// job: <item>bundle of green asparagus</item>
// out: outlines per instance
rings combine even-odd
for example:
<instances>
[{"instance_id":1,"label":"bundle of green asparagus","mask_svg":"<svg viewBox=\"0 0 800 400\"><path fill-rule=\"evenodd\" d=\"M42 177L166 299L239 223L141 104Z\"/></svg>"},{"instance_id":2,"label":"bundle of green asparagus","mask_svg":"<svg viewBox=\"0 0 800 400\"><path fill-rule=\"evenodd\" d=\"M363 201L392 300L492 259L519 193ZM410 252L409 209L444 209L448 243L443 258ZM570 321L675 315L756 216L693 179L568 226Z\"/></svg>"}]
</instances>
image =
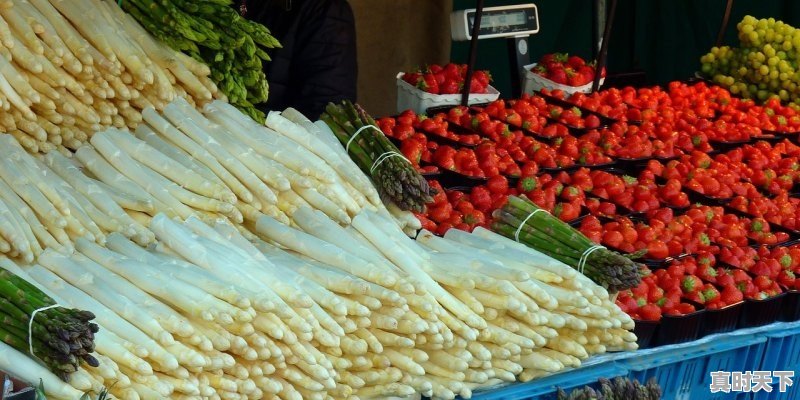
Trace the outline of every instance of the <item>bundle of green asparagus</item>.
<instances>
[{"instance_id":1,"label":"bundle of green asparagus","mask_svg":"<svg viewBox=\"0 0 800 400\"><path fill-rule=\"evenodd\" d=\"M638 286L641 279L639 272L641 266L631 260L638 255L626 256L597 245L575 229L540 208L525 198L510 196L506 206L495 211L492 228L498 233L524 244L577 269L595 282L612 292L618 291Z\"/></svg>"},{"instance_id":2,"label":"bundle of green asparagus","mask_svg":"<svg viewBox=\"0 0 800 400\"><path fill-rule=\"evenodd\" d=\"M98 332L98 326L90 321L95 318L91 312L59 307L47 308L57 303L40 290L23 279L5 270L0 269L0 340L20 351L40 360L57 376L66 381L70 373L75 372L82 362L94 367L100 364L91 354L94 350L94 334ZM32 316L37 309L35 316L31 324Z\"/></svg>"},{"instance_id":3,"label":"bundle of green asparagus","mask_svg":"<svg viewBox=\"0 0 800 400\"><path fill-rule=\"evenodd\" d=\"M654 377L652 378L644 386L636 380L630 380L629 378L617 377L613 381L606 379L599 379L600 389L594 389L588 386L583 388L574 390L569 394L559 388L557 395L557 400L661 400L661 389Z\"/></svg>"},{"instance_id":4,"label":"bundle of green asparagus","mask_svg":"<svg viewBox=\"0 0 800 400\"><path fill-rule=\"evenodd\" d=\"M347 150L350 156L363 172L372 178L384 201L391 201L404 210L424 212L426 202L431 202L435 191L394 145L385 136L376 125L375 121L358 105L346 101L339 105L329 103L321 118L331 129Z\"/></svg>"},{"instance_id":5,"label":"bundle of green asparagus","mask_svg":"<svg viewBox=\"0 0 800 400\"><path fill-rule=\"evenodd\" d=\"M268 96L268 84L262 68L262 62L271 60L264 48L279 48L280 44L263 25L248 20L240 16L231 6L232 0L125 0L121 2L122 8L131 15L148 31L161 41L176 50L181 51L206 64L211 68L211 77L228 97L228 101L260 123L264 123L264 114L253 106L265 102Z\"/></svg>"}]
</instances>

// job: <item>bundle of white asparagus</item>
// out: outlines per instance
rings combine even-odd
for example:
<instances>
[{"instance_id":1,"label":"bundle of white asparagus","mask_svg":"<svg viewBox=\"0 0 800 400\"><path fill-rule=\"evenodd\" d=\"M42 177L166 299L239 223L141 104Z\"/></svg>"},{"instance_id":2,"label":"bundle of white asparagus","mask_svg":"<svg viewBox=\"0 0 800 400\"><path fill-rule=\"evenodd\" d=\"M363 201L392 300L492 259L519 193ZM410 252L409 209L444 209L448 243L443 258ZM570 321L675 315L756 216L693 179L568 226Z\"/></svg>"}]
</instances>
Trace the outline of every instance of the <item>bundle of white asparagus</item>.
<instances>
[{"instance_id":1,"label":"bundle of white asparagus","mask_svg":"<svg viewBox=\"0 0 800 400\"><path fill-rule=\"evenodd\" d=\"M145 222L157 212L184 218L194 214L209 220L224 215L234 223L253 222L262 212L284 223L291 223L291 217L298 208L306 206L321 210L339 223L346 224L365 207L389 214L369 180L337 146L332 146L333 135L324 124L316 125L293 109L269 113L266 126L261 126L229 104L217 100L206 106L203 116L181 97L164 107L163 116L151 108L143 110L144 123L140 124L133 135L113 128L94 135L88 145L79 148L75 156L86 169L103 182L119 190L147 198L154 206L154 212L143 212L137 215ZM412 232L420 227L414 215L389 206L399 224Z\"/></svg>"},{"instance_id":2,"label":"bundle of white asparagus","mask_svg":"<svg viewBox=\"0 0 800 400\"><path fill-rule=\"evenodd\" d=\"M300 229L290 227L262 214L255 220L256 237L221 219L210 225L193 216L181 222L158 213L149 223L159 242L154 250L145 250L116 232L108 236L105 248L88 240L78 239L74 256L46 250L33 267L7 267L29 279L62 304L92 310L101 329L96 341L101 367L79 371L69 385L76 391L96 391L105 385L120 399L180 398L193 399L365 399L421 393L439 399L468 398L476 388L519 379L528 380L577 365L591 354L635 348L632 321L611 302L606 291L564 264L484 230L471 234L456 232L442 239L423 232L418 242L408 238L392 221L371 210L355 216L352 226L344 228L322 212L302 207L293 216ZM59 387L53 393L69 393L72 389Z\"/></svg>"},{"instance_id":3,"label":"bundle of white asparagus","mask_svg":"<svg viewBox=\"0 0 800 400\"><path fill-rule=\"evenodd\" d=\"M91 0L7 0L0 5L0 130L13 135L29 152L76 149L96 131L110 126L135 128L142 119L140 111L148 107L162 108L170 101L179 96L200 105L222 95L208 76L210 72L207 66L159 43L113 1Z\"/></svg>"}]
</instances>

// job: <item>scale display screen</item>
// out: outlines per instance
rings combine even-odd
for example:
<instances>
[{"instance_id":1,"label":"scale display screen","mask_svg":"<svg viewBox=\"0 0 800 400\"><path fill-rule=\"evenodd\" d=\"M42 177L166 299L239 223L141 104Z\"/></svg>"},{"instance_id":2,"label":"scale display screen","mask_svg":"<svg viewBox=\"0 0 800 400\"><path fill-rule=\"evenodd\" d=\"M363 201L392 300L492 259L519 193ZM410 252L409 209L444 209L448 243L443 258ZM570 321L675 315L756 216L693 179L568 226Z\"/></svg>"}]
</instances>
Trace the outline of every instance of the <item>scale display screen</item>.
<instances>
[{"instance_id":1,"label":"scale display screen","mask_svg":"<svg viewBox=\"0 0 800 400\"><path fill-rule=\"evenodd\" d=\"M523 36L538 33L539 29L538 16L538 11L535 4L529 3L527 4L484 8L480 24L479 39L503 37ZM461 41L470 39L475 18L475 9L457 11L451 14L451 30L453 40Z\"/></svg>"},{"instance_id":2,"label":"scale display screen","mask_svg":"<svg viewBox=\"0 0 800 400\"><path fill-rule=\"evenodd\" d=\"M518 12L508 12L486 15L482 16L480 29L485 29L492 28L499 29L505 29L516 26L526 26L527 20L527 13L523 10ZM470 28L474 26L474 14L469 16L469 24Z\"/></svg>"}]
</instances>

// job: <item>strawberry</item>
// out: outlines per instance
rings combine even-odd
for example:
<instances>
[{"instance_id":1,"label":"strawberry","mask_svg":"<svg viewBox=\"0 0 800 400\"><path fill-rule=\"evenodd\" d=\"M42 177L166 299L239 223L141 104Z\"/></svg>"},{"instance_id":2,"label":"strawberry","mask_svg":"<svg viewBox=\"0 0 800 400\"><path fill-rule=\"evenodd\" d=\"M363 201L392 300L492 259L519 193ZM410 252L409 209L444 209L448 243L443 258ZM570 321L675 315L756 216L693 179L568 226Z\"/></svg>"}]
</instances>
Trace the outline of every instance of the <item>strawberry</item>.
<instances>
[{"instance_id":1,"label":"strawberry","mask_svg":"<svg viewBox=\"0 0 800 400\"><path fill-rule=\"evenodd\" d=\"M686 303L681 303L676 306L676 310L680 312L682 314L687 314L695 312L696 310L694 306L690 304Z\"/></svg>"},{"instance_id":2,"label":"strawberry","mask_svg":"<svg viewBox=\"0 0 800 400\"><path fill-rule=\"evenodd\" d=\"M667 297L662 297L662 298L658 300L658 301L654 303L659 306L662 310L662 312L664 312L669 309L673 309L675 307L676 303L671 299Z\"/></svg>"},{"instance_id":3,"label":"strawberry","mask_svg":"<svg viewBox=\"0 0 800 400\"><path fill-rule=\"evenodd\" d=\"M737 283L743 282L751 280L750 276L744 271L740 269L733 269L733 272L732 270L734 281Z\"/></svg>"},{"instance_id":4,"label":"strawberry","mask_svg":"<svg viewBox=\"0 0 800 400\"><path fill-rule=\"evenodd\" d=\"M647 296L647 300L652 303L654 303L658 301L662 298L664 297L664 290L658 286L654 286L649 289Z\"/></svg>"},{"instance_id":5,"label":"strawberry","mask_svg":"<svg viewBox=\"0 0 800 400\"><path fill-rule=\"evenodd\" d=\"M717 310L725 306L725 304L718 300L713 300L715 301L707 302L705 305L706 309L711 310Z\"/></svg>"},{"instance_id":6,"label":"strawberry","mask_svg":"<svg viewBox=\"0 0 800 400\"><path fill-rule=\"evenodd\" d=\"M749 298L753 296L758 292L758 288L755 285L752 280L742 281L744 282L737 283L737 289L741 291L745 296Z\"/></svg>"},{"instance_id":7,"label":"strawberry","mask_svg":"<svg viewBox=\"0 0 800 400\"><path fill-rule=\"evenodd\" d=\"M705 302L705 297L704 299L703 294L700 290L696 290L692 292L690 292L685 294L685 298L692 301L700 304L704 304Z\"/></svg>"},{"instance_id":8,"label":"strawberry","mask_svg":"<svg viewBox=\"0 0 800 400\"><path fill-rule=\"evenodd\" d=\"M418 86L420 82L422 79L422 74L417 72L412 72L414 73L407 73L403 75L402 79L406 82L412 85L417 86Z\"/></svg>"},{"instance_id":9,"label":"strawberry","mask_svg":"<svg viewBox=\"0 0 800 400\"><path fill-rule=\"evenodd\" d=\"M753 281L753 282L758 289L763 291L769 289L772 285L772 281L769 277L761 275L756 277Z\"/></svg>"},{"instance_id":10,"label":"strawberry","mask_svg":"<svg viewBox=\"0 0 800 400\"><path fill-rule=\"evenodd\" d=\"M539 63L547 67L547 68L551 68L551 65L555 66L556 65L560 65L567 61L568 55L564 53L553 53L549 54L546 54L541 57Z\"/></svg>"},{"instance_id":11,"label":"strawberry","mask_svg":"<svg viewBox=\"0 0 800 400\"><path fill-rule=\"evenodd\" d=\"M459 85L457 81L449 79L447 79L441 84L440 89L440 93L443 94L457 94L459 91Z\"/></svg>"},{"instance_id":12,"label":"strawberry","mask_svg":"<svg viewBox=\"0 0 800 400\"><path fill-rule=\"evenodd\" d=\"M677 278L668 273L659 278L659 286L665 290L665 291L670 290L676 288L680 288L680 282L679 278Z\"/></svg>"},{"instance_id":13,"label":"strawberry","mask_svg":"<svg viewBox=\"0 0 800 400\"><path fill-rule=\"evenodd\" d=\"M795 279L795 275L792 271L788 270L782 270L779 274L777 278L777 281L782 284L791 288L794 284Z\"/></svg>"},{"instance_id":14,"label":"strawberry","mask_svg":"<svg viewBox=\"0 0 800 400\"><path fill-rule=\"evenodd\" d=\"M704 281L713 283L716 282L717 275L717 271L711 266L701 266L698 272L698 276Z\"/></svg>"},{"instance_id":15,"label":"strawberry","mask_svg":"<svg viewBox=\"0 0 800 400\"><path fill-rule=\"evenodd\" d=\"M477 70L473 72L473 78L477 80L481 85L485 87L489 85L492 80L492 77L489 71L481 70Z\"/></svg>"},{"instance_id":16,"label":"strawberry","mask_svg":"<svg viewBox=\"0 0 800 400\"><path fill-rule=\"evenodd\" d=\"M731 272L720 268L717 271L716 284L721 287L727 287L735 285L735 281L733 276Z\"/></svg>"},{"instance_id":17,"label":"strawberry","mask_svg":"<svg viewBox=\"0 0 800 400\"><path fill-rule=\"evenodd\" d=\"M707 266L712 267L716 264L716 260L714 255L711 253L706 251L702 251L698 253L697 257L697 261L700 266Z\"/></svg>"},{"instance_id":18,"label":"strawberry","mask_svg":"<svg viewBox=\"0 0 800 400\"><path fill-rule=\"evenodd\" d=\"M718 290L710 283L703 286L702 292L702 296L707 302L711 302L715 301L719 298L720 294Z\"/></svg>"},{"instance_id":19,"label":"strawberry","mask_svg":"<svg viewBox=\"0 0 800 400\"><path fill-rule=\"evenodd\" d=\"M519 180L518 185L518 190L525 193L529 192L533 190L537 187L538 183L535 177L526 177Z\"/></svg>"},{"instance_id":20,"label":"strawberry","mask_svg":"<svg viewBox=\"0 0 800 400\"><path fill-rule=\"evenodd\" d=\"M538 64L534 67L533 66L532 72L546 77L548 74L548 69L544 65Z\"/></svg>"},{"instance_id":21,"label":"strawberry","mask_svg":"<svg viewBox=\"0 0 800 400\"><path fill-rule=\"evenodd\" d=\"M729 286L729 287L724 288L720 294L720 298L722 302L729 305L737 303L743 300L743 296L742 292L734 287Z\"/></svg>"},{"instance_id":22,"label":"strawberry","mask_svg":"<svg viewBox=\"0 0 800 400\"><path fill-rule=\"evenodd\" d=\"M639 313L643 320L652 321L657 321L661 319L662 313L661 308L654 304L646 304L640 308Z\"/></svg>"},{"instance_id":23,"label":"strawberry","mask_svg":"<svg viewBox=\"0 0 800 400\"><path fill-rule=\"evenodd\" d=\"M649 286L645 283L644 282L632 289L632 292L633 296L638 297L646 297L649 290Z\"/></svg>"},{"instance_id":24,"label":"strawberry","mask_svg":"<svg viewBox=\"0 0 800 400\"><path fill-rule=\"evenodd\" d=\"M429 73L424 75L417 85L418 88L429 93L435 94L439 94L439 85L434 74Z\"/></svg>"},{"instance_id":25,"label":"strawberry","mask_svg":"<svg viewBox=\"0 0 800 400\"><path fill-rule=\"evenodd\" d=\"M556 69L550 69L548 78L554 82L560 84L567 84L568 80L567 75L563 68L558 68Z\"/></svg>"},{"instance_id":26,"label":"strawberry","mask_svg":"<svg viewBox=\"0 0 800 400\"><path fill-rule=\"evenodd\" d=\"M444 66L443 72L446 77L451 80L455 81L459 81L463 79L461 73L457 64L449 63Z\"/></svg>"},{"instance_id":27,"label":"strawberry","mask_svg":"<svg viewBox=\"0 0 800 400\"><path fill-rule=\"evenodd\" d=\"M586 65L586 63L582 58L578 56L573 55L568 57L567 62L568 65L575 69L578 69Z\"/></svg>"},{"instance_id":28,"label":"strawberry","mask_svg":"<svg viewBox=\"0 0 800 400\"><path fill-rule=\"evenodd\" d=\"M683 277L683 276L686 272L685 265L681 262L675 262L667 268L667 272L673 277L679 279Z\"/></svg>"},{"instance_id":29,"label":"strawberry","mask_svg":"<svg viewBox=\"0 0 800 400\"><path fill-rule=\"evenodd\" d=\"M686 293L690 293L700 289L703 284L701 280L697 276L693 275L689 275L684 278L681 283L681 286L685 294Z\"/></svg>"}]
</instances>

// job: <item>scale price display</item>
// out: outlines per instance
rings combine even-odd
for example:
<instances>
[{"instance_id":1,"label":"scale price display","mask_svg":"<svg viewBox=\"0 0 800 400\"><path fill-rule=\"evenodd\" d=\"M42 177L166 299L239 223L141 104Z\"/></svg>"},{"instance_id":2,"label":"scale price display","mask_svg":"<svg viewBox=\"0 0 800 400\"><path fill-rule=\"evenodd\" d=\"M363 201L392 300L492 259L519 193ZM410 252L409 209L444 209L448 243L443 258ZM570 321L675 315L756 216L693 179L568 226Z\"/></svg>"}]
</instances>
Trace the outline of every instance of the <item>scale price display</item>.
<instances>
[{"instance_id":1,"label":"scale price display","mask_svg":"<svg viewBox=\"0 0 800 400\"><path fill-rule=\"evenodd\" d=\"M530 3L519 5L483 8L478 39L521 36L528 36L539 32L538 10L535 4ZM475 17L476 9L466 9L451 13L451 36L454 41L463 41L470 40Z\"/></svg>"}]
</instances>

